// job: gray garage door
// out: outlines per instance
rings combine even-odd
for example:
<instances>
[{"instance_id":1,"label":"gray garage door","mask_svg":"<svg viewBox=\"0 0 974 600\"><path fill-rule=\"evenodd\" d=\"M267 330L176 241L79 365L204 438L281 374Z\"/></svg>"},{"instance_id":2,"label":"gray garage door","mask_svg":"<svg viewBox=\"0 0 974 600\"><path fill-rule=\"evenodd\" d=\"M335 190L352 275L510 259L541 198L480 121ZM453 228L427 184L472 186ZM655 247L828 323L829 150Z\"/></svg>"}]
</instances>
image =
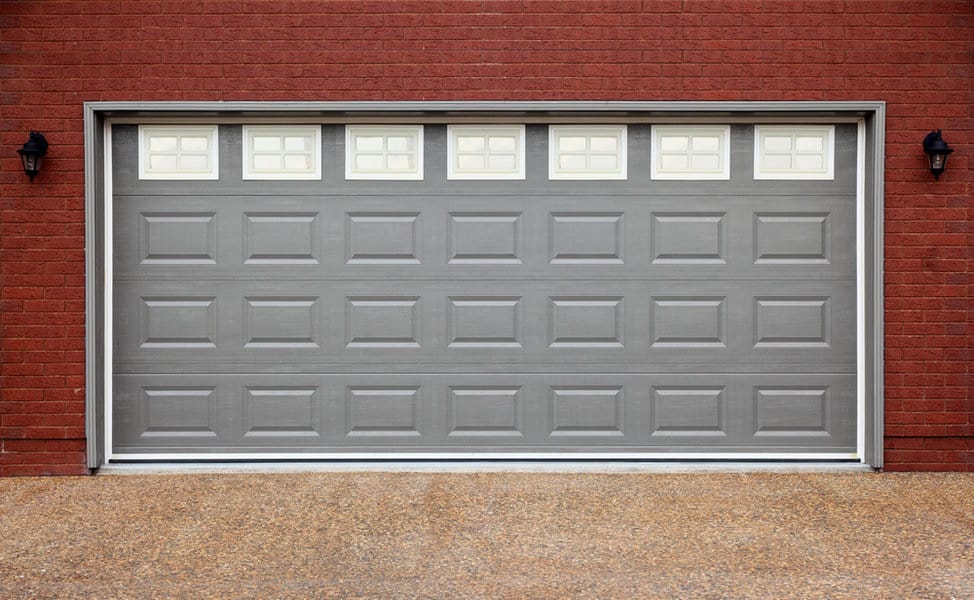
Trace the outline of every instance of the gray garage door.
<instances>
[{"instance_id":1,"label":"gray garage door","mask_svg":"<svg viewBox=\"0 0 974 600\"><path fill-rule=\"evenodd\" d=\"M420 181L346 181L343 125L321 126L322 179L303 181L252 181L241 178L242 126L219 125L219 180L157 181L139 179L137 126L113 126L113 343L112 446L116 459L142 455L247 454L298 455L465 453L651 453L846 454L856 452L855 124L835 126L835 179L812 181L755 180L753 124L733 124L730 137L731 178L726 181L669 181L650 178L651 127L647 123L628 126L628 178L616 181L548 180L548 126L531 124L526 127L526 179L514 181L460 181L447 179L447 126L425 125L425 178Z\"/></svg>"}]
</instances>

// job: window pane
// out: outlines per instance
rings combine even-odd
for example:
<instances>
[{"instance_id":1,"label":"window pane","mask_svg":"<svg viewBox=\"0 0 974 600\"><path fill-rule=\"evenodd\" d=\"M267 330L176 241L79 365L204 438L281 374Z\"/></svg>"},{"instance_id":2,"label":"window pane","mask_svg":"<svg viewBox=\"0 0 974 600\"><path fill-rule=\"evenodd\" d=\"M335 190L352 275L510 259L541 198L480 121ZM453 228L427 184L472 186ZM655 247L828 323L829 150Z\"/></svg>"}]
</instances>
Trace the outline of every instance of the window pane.
<instances>
[{"instance_id":1,"label":"window pane","mask_svg":"<svg viewBox=\"0 0 974 600\"><path fill-rule=\"evenodd\" d=\"M357 136L355 139L355 149L362 152L381 152L383 149L383 137L379 136Z\"/></svg>"},{"instance_id":2,"label":"window pane","mask_svg":"<svg viewBox=\"0 0 974 600\"><path fill-rule=\"evenodd\" d=\"M618 159L616 155L612 154L605 154L601 155L592 155L590 158L590 168L597 170L615 170L618 166Z\"/></svg>"},{"instance_id":3,"label":"window pane","mask_svg":"<svg viewBox=\"0 0 974 600\"><path fill-rule=\"evenodd\" d=\"M791 152L791 137L775 136L766 136L764 142L764 148L766 152Z\"/></svg>"},{"instance_id":4,"label":"window pane","mask_svg":"<svg viewBox=\"0 0 974 600\"><path fill-rule=\"evenodd\" d=\"M792 167L790 154L768 154L764 156L763 164L765 169L772 170L784 170L789 169Z\"/></svg>"},{"instance_id":5,"label":"window pane","mask_svg":"<svg viewBox=\"0 0 974 600\"><path fill-rule=\"evenodd\" d=\"M290 152L302 152L310 150L311 143L311 139L304 137L289 136L284 138L284 150Z\"/></svg>"},{"instance_id":6,"label":"window pane","mask_svg":"<svg viewBox=\"0 0 974 600\"><path fill-rule=\"evenodd\" d=\"M485 166L484 155L468 154L460 154L457 158L457 167L461 170L483 170Z\"/></svg>"},{"instance_id":7,"label":"window pane","mask_svg":"<svg viewBox=\"0 0 974 600\"><path fill-rule=\"evenodd\" d=\"M208 170L208 155L198 155L190 154L188 155L181 155L179 162L180 168L186 170Z\"/></svg>"},{"instance_id":8,"label":"window pane","mask_svg":"<svg viewBox=\"0 0 974 600\"><path fill-rule=\"evenodd\" d=\"M501 154L499 155L490 155L488 161L488 166L490 170L511 171L516 169L515 155L507 155Z\"/></svg>"},{"instance_id":9,"label":"window pane","mask_svg":"<svg viewBox=\"0 0 974 600\"><path fill-rule=\"evenodd\" d=\"M462 153L477 152L483 152L485 149L485 139L481 136L474 137L470 136L459 136L457 140L457 150Z\"/></svg>"},{"instance_id":10,"label":"window pane","mask_svg":"<svg viewBox=\"0 0 974 600\"><path fill-rule=\"evenodd\" d=\"M715 154L697 154L692 156L691 163L693 170L706 170L710 171L719 169L719 156Z\"/></svg>"},{"instance_id":11,"label":"window pane","mask_svg":"<svg viewBox=\"0 0 974 600\"><path fill-rule=\"evenodd\" d=\"M661 138L660 147L662 152L686 152L689 148L689 142L688 137L682 136L665 136Z\"/></svg>"},{"instance_id":12,"label":"window pane","mask_svg":"<svg viewBox=\"0 0 974 600\"><path fill-rule=\"evenodd\" d=\"M796 138L796 151L802 152L823 153L823 138L819 137L807 137L804 136Z\"/></svg>"},{"instance_id":13,"label":"window pane","mask_svg":"<svg viewBox=\"0 0 974 600\"><path fill-rule=\"evenodd\" d=\"M162 137L154 136L149 138L149 148L151 152L176 152L177 148L177 137Z\"/></svg>"},{"instance_id":14,"label":"window pane","mask_svg":"<svg viewBox=\"0 0 974 600\"><path fill-rule=\"evenodd\" d=\"M401 136L390 136L387 140L387 150L390 152L398 152L402 153L410 151L410 138Z\"/></svg>"},{"instance_id":15,"label":"window pane","mask_svg":"<svg viewBox=\"0 0 974 600\"><path fill-rule=\"evenodd\" d=\"M491 136L489 139L489 149L491 152L506 153L516 153L516 138L507 136Z\"/></svg>"},{"instance_id":16,"label":"window pane","mask_svg":"<svg viewBox=\"0 0 974 600\"><path fill-rule=\"evenodd\" d=\"M150 155L149 160L149 167L153 170L175 170L177 167L177 159L176 155Z\"/></svg>"},{"instance_id":17,"label":"window pane","mask_svg":"<svg viewBox=\"0 0 974 600\"><path fill-rule=\"evenodd\" d=\"M181 150L185 152L206 152L208 147L208 139L205 137L184 137L180 139Z\"/></svg>"},{"instance_id":18,"label":"window pane","mask_svg":"<svg viewBox=\"0 0 974 600\"><path fill-rule=\"evenodd\" d=\"M563 152L584 152L586 149L586 140L584 137L568 136L559 137L558 149Z\"/></svg>"},{"instance_id":19,"label":"window pane","mask_svg":"<svg viewBox=\"0 0 974 600\"><path fill-rule=\"evenodd\" d=\"M593 152L604 152L608 153L613 152L617 152L618 148L618 138L614 137L598 136L593 136L590 140L590 150Z\"/></svg>"},{"instance_id":20,"label":"window pane","mask_svg":"<svg viewBox=\"0 0 974 600\"><path fill-rule=\"evenodd\" d=\"M274 137L266 136L255 136L253 139L253 143L252 147L254 152L275 152L280 150L280 138L275 136Z\"/></svg>"},{"instance_id":21,"label":"window pane","mask_svg":"<svg viewBox=\"0 0 974 600\"><path fill-rule=\"evenodd\" d=\"M811 154L813 155L796 155L795 160L795 168L801 170L813 170L815 171L822 170L823 166L823 157L820 155Z\"/></svg>"},{"instance_id":22,"label":"window pane","mask_svg":"<svg viewBox=\"0 0 974 600\"><path fill-rule=\"evenodd\" d=\"M585 159L584 155L574 154L563 154L559 156L559 168L563 170L585 170Z\"/></svg>"},{"instance_id":23,"label":"window pane","mask_svg":"<svg viewBox=\"0 0 974 600\"><path fill-rule=\"evenodd\" d=\"M412 170L412 156L407 154L390 154L387 158L387 165L389 169L400 170Z\"/></svg>"},{"instance_id":24,"label":"window pane","mask_svg":"<svg viewBox=\"0 0 974 600\"><path fill-rule=\"evenodd\" d=\"M365 170L376 170L384 168L382 155L359 154L355 158L355 165L356 169Z\"/></svg>"},{"instance_id":25,"label":"window pane","mask_svg":"<svg viewBox=\"0 0 974 600\"><path fill-rule=\"evenodd\" d=\"M674 154L663 154L661 157L661 168L664 170L684 170L688 168L688 158L686 155Z\"/></svg>"},{"instance_id":26,"label":"window pane","mask_svg":"<svg viewBox=\"0 0 974 600\"><path fill-rule=\"evenodd\" d=\"M264 155L258 154L253 157L254 170L280 170L282 166L281 161L281 155Z\"/></svg>"},{"instance_id":27,"label":"window pane","mask_svg":"<svg viewBox=\"0 0 974 600\"><path fill-rule=\"evenodd\" d=\"M286 155L284 161L285 169L290 170L305 171L311 168L309 155L299 154L293 154L291 155Z\"/></svg>"},{"instance_id":28,"label":"window pane","mask_svg":"<svg viewBox=\"0 0 974 600\"><path fill-rule=\"evenodd\" d=\"M719 151L719 137L703 136L699 136L692 139L692 147L694 152L709 153L715 153Z\"/></svg>"}]
</instances>

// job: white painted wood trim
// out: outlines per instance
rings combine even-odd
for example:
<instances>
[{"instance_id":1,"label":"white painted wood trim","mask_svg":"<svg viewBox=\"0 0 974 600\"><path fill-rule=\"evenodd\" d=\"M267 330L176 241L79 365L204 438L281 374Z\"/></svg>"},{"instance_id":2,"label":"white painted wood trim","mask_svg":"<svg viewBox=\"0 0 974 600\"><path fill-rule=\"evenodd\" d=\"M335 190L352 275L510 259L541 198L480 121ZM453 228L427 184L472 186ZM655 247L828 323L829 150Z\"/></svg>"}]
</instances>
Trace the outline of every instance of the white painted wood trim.
<instances>
[{"instance_id":1,"label":"white painted wood trim","mask_svg":"<svg viewBox=\"0 0 974 600\"><path fill-rule=\"evenodd\" d=\"M599 453L589 452L554 453L534 452L483 452L449 453L430 452L426 453L407 452L355 453L346 452L326 453L280 453L206 453L183 454L151 453L140 454L118 453L111 458L116 461L176 461L277 460L499 460L718 460L763 460L786 461L816 460L835 461L860 459L856 453L694 453L610 452Z\"/></svg>"},{"instance_id":2,"label":"white painted wood trim","mask_svg":"<svg viewBox=\"0 0 974 600\"><path fill-rule=\"evenodd\" d=\"M114 345L113 322L113 215L112 122L106 118L103 126L104 146L104 184L103 213L104 217L103 244L105 257L104 272L103 318L104 326L104 341L103 346L104 378L103 387L105 400L104 427L104 455L106 461L111 460L113 447L113 351ZM93 381L85 384L92 385Z\"/></svg>"}]
</instances>

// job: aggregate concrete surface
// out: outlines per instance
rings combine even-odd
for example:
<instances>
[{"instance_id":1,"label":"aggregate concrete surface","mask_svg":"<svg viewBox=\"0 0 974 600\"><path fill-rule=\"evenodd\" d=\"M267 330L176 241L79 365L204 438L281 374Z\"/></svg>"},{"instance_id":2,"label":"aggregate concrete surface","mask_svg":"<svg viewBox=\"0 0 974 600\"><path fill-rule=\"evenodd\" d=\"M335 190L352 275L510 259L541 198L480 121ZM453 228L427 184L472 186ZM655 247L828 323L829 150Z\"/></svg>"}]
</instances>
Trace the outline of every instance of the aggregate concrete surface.
<instances>
[{"instance_id":1,"label":"aggregate concrete surface","mask_svg":"<svg viewBox=\"0 0 974 600\"><path fill-rule=\"evenodd\" d=\"M244 474L240 473L0 479L0 598L776 598L974 598L974 474L770 473L640 474L462 473L326 473Z\"/></svg>"}]
</instances>

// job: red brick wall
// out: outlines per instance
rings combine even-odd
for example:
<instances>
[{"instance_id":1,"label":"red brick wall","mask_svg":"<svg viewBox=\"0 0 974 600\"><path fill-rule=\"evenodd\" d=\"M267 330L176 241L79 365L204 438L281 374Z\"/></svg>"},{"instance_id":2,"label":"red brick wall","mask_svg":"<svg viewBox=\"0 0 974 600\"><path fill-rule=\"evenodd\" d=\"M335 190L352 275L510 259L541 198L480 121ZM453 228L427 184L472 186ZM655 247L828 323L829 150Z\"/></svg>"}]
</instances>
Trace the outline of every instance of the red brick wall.
<instances>
[{"instance_id":1,"label":"red brick wall","mask_svg":"<svg viewBox=\"0 0 974 600\"><path fill-rule=\"evenodd\" d=\"M971 156L974 149L972 38L974 3L968 1L794 0L640 0L248 1L8 1L0 2L0 99L0 256L2 280L0 327L0 475L83 473L84 433L84 219L82 101L111 100L885 100L888 104L886 159L886 468L974 470L974 396L971 392L972 302L974 295ZM44 131L52 145L45 171L29 185L15 153L31 129ZM938 127L956 151L939 183L925 169L920 144L925 132Z\"/></svg>"}]
</instances>

